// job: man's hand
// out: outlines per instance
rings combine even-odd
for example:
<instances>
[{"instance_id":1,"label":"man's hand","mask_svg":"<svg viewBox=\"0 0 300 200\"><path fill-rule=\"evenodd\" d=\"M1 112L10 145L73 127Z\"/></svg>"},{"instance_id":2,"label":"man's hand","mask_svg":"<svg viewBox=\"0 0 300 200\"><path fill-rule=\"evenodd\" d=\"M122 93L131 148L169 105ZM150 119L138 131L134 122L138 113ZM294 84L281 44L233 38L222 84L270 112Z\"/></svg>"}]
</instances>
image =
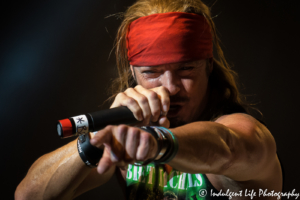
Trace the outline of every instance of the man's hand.
<instances>
[{"instance_id":1,"label":"man's hand","mask_svg":"<svg viewBox=\"0 0 300 200\"><path fill-rule=\"evenodd\" d=\"M116 165L120 167L123 167L130 163L133 163L137 161L145 161L152 158L156 155L157 151L157 143L154 137L149 133L143 130L136 127L132 127L125 125L120 125L118 126L108 126L97 133L90 141L91 144L99 148L103 145L105 146L104 153L98 165L97 170L99 174L105 173L111 166Z\"/></svg>"},{"instance_id":2,"label":"man's hand","mask_svg":"<svg viewBox=\"0 0 300 200\"><path fill-rule=\"evenodd\" d=\"M170 123L166 116L170 106L170 102L169 93L167 89L163 86L150 89L147 89L139 85L134 88L129 88L125 91L118 94L115 99L111 107L112 108L122 106L127 106L133 113L136 119L141 122L140 126L146 126L153 122L160 126L163 126L169 129Z\"/></svg>"},{"instance_id":3,"label":"man's hand","mask_svg":"<svg viewBox=\"0 0 300 200\"><path fill-rule=\"evenodd\" d=\"M108 126L102 130L101 130L90 140L91 144L99 148L103 145L105 146L104 154L100 160L97 169L98 173L102 174L106 172L111 166L116 165L120 167L123 167L130 163L133 163L137 161L145 161L154 157L157 152L157 143L155 139L151 134L136 127L132 127L124 125L120 125L118 126ZM110 108L122 106L128 107L132 112L137 120L140 121L139 126L146 126L155 123L155 125L163 126L169 129L170 123L166 116L170 106L170 101L169 94L166 88L162 87L147 89L139 85L134 88L129 88L125 91L118 94Z\"/></svg>"}]
</instances>

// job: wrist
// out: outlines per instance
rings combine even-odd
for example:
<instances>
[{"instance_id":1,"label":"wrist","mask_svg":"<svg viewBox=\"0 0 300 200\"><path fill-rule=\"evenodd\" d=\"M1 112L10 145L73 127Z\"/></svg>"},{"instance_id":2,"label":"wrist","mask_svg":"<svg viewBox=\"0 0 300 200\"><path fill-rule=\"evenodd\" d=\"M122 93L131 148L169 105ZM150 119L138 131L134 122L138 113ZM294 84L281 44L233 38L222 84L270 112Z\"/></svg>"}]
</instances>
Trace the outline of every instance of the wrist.
<instances>
[{"instance_id":1,"label":"wrist","mask_svg":"<svg viewBox=\"0 0 300 200\"><path fill-rule=\"evenodd\" d=\"M168 129L164 127L157 127L158 130L166 137L168 142L167 143L167 148L165 153L159 158L155 159L154 163L159 164L165 164L170 162L176 155L178 151L178 143L177 138L170 129Z\"/></svg>"},{"instance_id":2,"label":"wrist","mask_svg":"<svg viewBox=\"0 0 300 200\"><path fill-rule=\"evenodd\" d=\"M157 151L154 157L145 161L146 162L137 162L134 164L139 165L146 165L152 162L152 163L157 164L164 164L170 162L176 155L178 151L178 144L176 136L168 129L163 127L153 126L149 126L145 127L140 127L144 130L151 134L156 139L157 143Z\"/></svg>"},{"instance_id":3,"label":"wrist","mask_svg":"<svg viewBox=\"0 0 300 200\"><path fill-rule=\"evenodd\" d=\"M94 134L92 133L87 133L89 134L84 134L79 136L77 142L77 147L79 155L83 162L88 166L94 168L92 167L97 167L98 163L101 158L103 154L103 150L96 147L90 144L90 135Z\"/></svg>"}]
</instances>

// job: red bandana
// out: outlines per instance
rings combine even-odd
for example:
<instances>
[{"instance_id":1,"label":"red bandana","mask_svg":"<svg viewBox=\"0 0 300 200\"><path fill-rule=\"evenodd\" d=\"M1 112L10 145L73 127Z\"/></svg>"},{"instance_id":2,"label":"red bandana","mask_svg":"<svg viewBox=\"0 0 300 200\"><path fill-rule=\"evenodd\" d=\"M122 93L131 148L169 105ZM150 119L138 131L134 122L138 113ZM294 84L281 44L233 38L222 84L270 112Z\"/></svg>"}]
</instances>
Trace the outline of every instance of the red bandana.
<instances>
[{"instance_id":1,"label":"red bandana","mask_svg":"<svg viewBox=\"0 0 300 200\"><path fill-rule=\"evenodd\" d=\"M129 59L131 65L138 66L153 66L165 64L184 62L209 58L213 57L213 45L211 31L210 27L203 15L179 12L168 12L170 13L154 14L140 18L132 22L128 28L127 37L128 61Z\"/></svg>"}]
</instances>

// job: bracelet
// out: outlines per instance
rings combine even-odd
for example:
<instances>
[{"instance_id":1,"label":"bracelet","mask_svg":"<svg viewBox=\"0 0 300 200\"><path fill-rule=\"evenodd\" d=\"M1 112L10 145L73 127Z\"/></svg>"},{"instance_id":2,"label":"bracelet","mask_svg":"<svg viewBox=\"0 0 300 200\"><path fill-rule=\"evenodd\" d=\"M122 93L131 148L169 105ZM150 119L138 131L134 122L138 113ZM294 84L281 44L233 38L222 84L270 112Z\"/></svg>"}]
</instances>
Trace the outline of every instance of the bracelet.
<instances>
[{"instance_id":1,"label":"bracelet","mask_svg":"<svg viewBox=\"0 0 300 200\"><path fill-rule=\"evenodd\" d=\"M77 146L78 151L79 155L84 163L88 166L92 168L97 167L99 161L103 154L103 150L96 147L90 144L90 140L89 133L85 134L83 134L78 137Z\"/></svg>"},{"instance_id":2,"label":"bracelet","mask_svg":"<svg viewBox=\"0 0 300 200\"><path fill-rule=\"evenodd\" d=\"M163 127L149 126L145 127L146 126L140 128L154 136L157 142L158 148L156 155L151 159L149 159L145 161L141 161L135 162L135 165L141 166L142 165L146 165L152 162L155 164L163 164L167 163L173 159L177 153L178 151L178 144L176 136L168 129L167 129Z\"/></svg>"},{"instance_id":3,"label":"bracelet","mask_svg":"<svg viewBox=\"0 0 300 200\"><path fill-rule=\"evenodd\" d=\"M155 160L159 160L166 152L167 151L167 147L171 144L168 143L170 143L167 137L156 127L152 127L156 133L159 133L157 134L161 137L159 138L160 140L160 146L161 144L160 152L158 149L158 153L155 157Z\"/></svg>"},{"instance_id":4,"label":"bracelet","mask_svg":"<svg viewBox=\"0 0 300 200\"><path fill-rule=\"evenodd\" d=\"M161 158L154 161L155 164L165 164L171 161L176 155L178 151L178 141L175 135L168 129L164 127L157 127L161 132L167 136L171 144L170 145L166 152Z\"/></svg>"},{"instance_id":5,"label":"bracelet","mask_svg":"<svg viewBox=\"0 0 300 200\"><path fill-rule=\"evenodd\" d=\"M142 126L144 127L140 127L140 129L144 130L151 134L156 140L157 141L157 145L158 149L156 155L155 154L154 158L146 160L147 161L136 161L134 164L138 166L143 166L147 165L152 162L153 162L156 157L159 156L160 153L163 145L162 142L162 138L160 134L152 127L148 126Z\"/></svg>"}]
</instances>

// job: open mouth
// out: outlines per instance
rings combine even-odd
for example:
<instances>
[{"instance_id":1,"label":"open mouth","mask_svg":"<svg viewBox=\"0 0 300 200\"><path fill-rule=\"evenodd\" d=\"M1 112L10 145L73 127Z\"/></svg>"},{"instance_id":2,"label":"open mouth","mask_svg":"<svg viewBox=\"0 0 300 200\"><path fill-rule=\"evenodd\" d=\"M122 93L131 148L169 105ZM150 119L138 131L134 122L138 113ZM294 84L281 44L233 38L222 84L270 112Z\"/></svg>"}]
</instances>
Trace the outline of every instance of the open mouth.
<instances>
[{"instance_id":1,"label":"open mouth","mask_svg":"<svg viewBox=\"0 0 300 200\"><path fill-rule=\"evenodd\" d=\"M182 107L181 105L171 105L168 112L167 117L174 117L178 114Z\"/></svg>"}]
</instances>

